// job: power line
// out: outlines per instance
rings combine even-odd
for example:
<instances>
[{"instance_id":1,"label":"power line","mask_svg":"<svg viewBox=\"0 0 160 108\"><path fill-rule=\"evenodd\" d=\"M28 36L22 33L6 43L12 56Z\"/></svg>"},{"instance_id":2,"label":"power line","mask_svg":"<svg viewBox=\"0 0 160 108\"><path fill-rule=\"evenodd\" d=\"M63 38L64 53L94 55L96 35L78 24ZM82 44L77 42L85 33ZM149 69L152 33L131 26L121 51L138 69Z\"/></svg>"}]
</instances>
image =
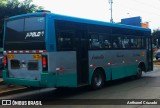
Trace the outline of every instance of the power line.
<instances>
[{"instance_id":1,"label":"power line","mask_svg":"<svg viewBox=\"0 0 160 108\"><path fill-rule=\"evenodd\" d=\"M160 14L158 14L160 9L152 5L145 2L144 2L137 0L131 0L136 3L140 6L142 5L150 7L144 10L144 8L140 8L142 9L138 11L143 11L144 13L148 13L152 14L156 15L155 14L159 16L160 16ZM146 10L150 8L153 8L154 9L158 11L156 12L152 10L152 12ZM136 9L135 7L134 10ZM129 8L130 8L130 7L129 6ZM151 10L152 9L150 9L150 10ZM133 10L132 9L132 11L133 11Z\"/></svg>"},{"instance_id":2,"label":"power line","mask_svg":"<svg viewBox=\"0 0 160 108\"><path fill-rule=\"evenodd\" d=\"M137 0L131 0L137 3L138 1L139 3L137 4L139 4L151 7L152 8L157 9L159 12L159 8L156 7L152 5L145 2L144 2Z\"/></svg>"},{"instance_id":3,"label":"power line","mask_svg":"<svg viewBox=\"0 0 160 108\"><path fill-rule=\"evenodd\" d=\"M129 7L128 8L126 4L124 8L124 6L120 6L118 3L114 3L116 6L117 4L117 7L125 9L127 11L128 10L135 11L135 10L143 12L144 13L151 13L149 14L160 16L160 14L155 12L155 11L150 12L152 11L146 11L146 8L145 11L142 7L140 11L139 8L138 10L135 8ZM127 7L127 8L126 9L126 7Z\"/></svg>"}]
</instances>

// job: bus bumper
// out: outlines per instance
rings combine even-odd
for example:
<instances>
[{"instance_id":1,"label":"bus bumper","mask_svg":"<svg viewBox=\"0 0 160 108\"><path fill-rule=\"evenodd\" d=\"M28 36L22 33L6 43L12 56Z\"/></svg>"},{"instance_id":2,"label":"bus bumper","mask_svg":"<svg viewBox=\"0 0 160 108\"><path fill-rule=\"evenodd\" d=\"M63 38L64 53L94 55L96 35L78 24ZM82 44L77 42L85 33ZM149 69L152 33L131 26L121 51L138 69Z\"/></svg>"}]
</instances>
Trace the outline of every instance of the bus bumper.
<instances>
[{"instance_id":1,"label":"bus bumper","mask_svg":"<svg viewBox=\"0 0 160 108\"><path fill-rule=\"evenodd\" d=\"M30 80L26 79L14 78L9 78L7 72L8 74L7 70L3 70L3 74L1 75L3 75L3 79L6 84L18 85L32 87L32 86L35 87L55 87L56 85L56 78L54 74L45 72L41 73L41 80Z\"/></svg>"}]
</instances>

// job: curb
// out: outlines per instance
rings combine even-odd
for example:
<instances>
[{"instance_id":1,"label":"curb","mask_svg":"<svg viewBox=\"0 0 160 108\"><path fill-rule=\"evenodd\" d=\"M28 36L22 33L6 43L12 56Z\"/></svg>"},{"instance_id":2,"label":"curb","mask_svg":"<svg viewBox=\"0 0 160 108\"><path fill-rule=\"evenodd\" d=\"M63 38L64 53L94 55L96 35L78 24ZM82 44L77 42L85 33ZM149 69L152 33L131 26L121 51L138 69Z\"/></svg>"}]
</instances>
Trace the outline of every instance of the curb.
<instances>
[{"instance_id":1,"label":"curb","mask_svg":"<svg viewBox=\"0 0 160 108\"><path fill-rule=\"evenodd\" d=\"M153 65L160 65L160 61L153 61Z\"/></svg>"},{"instance_id":2,"label":"curb","mask_svg":"<svg viewBox=\"0 0 160 108\"><path fill-rule=\"evenodd\" d=\"M12 89L10 90L2 91L0 92L0 96L4 96L18 93L25 92L27 90L31 90L26 87L21 87L19 88Z\"/></svg>"}]
</instances>

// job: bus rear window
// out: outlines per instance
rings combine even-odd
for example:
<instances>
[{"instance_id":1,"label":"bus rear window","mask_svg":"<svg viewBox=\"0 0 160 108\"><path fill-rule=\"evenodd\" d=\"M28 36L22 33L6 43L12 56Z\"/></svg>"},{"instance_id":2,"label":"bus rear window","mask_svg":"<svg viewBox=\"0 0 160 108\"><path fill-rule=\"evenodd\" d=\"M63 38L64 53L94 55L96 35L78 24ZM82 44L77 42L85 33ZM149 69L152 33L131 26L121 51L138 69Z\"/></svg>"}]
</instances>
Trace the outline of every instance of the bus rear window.
<instances>
[{"instance_id":1,"label":"bus rear window","mask_svg":"<svg viewBox=\"0 0 160 108\"><path fill-rule=\"evenodd\" d=\"M43 17L33 17L29 18L26 18L25 21L25 31L29 31L40 30L44 30L45 20L45 18Z\"/></svg>"},{"instance_id":2,"label":"bus rear window","mask_svg":"<svg viewBox=\"0 0 160 108\"><path fill-rule=\"evenodd\" d=\"M10 29L17 32L23 32L23 27L24 29L23 25L24 27L24 19L18 19L16 20L7 22L7 29Z\"/></svg>"},{"instance_id":3,"label":"bus rear window","mask_svg":"<svg viewBox=\"0 0 160 108\"><path fill-rule=\"evenodd\" d=\"M23 18L12 20L7 21L6 26L6 34L4 43L5 45L4 49L7 50L13 50L11 49L18 50L23 50L25 49L32 50L36 49L43 50L45 49L45 17L26 17L28 18ZM34 46L30 46L34 44Z\"/></svg>"}]
</instances>

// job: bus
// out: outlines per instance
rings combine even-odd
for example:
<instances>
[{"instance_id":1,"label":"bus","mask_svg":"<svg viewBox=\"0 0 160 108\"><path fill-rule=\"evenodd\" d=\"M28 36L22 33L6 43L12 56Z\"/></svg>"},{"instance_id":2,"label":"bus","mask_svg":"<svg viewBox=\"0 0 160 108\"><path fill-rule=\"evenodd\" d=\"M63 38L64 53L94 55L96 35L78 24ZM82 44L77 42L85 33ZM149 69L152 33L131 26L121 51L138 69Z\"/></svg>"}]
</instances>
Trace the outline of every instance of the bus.
<instances>
[{"instance_id":1,"label":"bus","mask_svg":"<svg viewBox=\"0 0 160 108\"><path fill-rule=\"evenodd\" d=\"M33 87L52 87L56 88L65 87L79 87L89 85L94 89L98 89L102 87L106 81L114 80L131 76L138 78L142 77L142 72L148 72L153 70L152 46L151 35L151 30L149 29L121 24L111 23L80 18L56 14L48 12L35 12L11 17L5 20L4 27L4 43L3 47L4 51L4 62L3 79L6 84L19 85Z\"/></svg>"}]
</instances>

